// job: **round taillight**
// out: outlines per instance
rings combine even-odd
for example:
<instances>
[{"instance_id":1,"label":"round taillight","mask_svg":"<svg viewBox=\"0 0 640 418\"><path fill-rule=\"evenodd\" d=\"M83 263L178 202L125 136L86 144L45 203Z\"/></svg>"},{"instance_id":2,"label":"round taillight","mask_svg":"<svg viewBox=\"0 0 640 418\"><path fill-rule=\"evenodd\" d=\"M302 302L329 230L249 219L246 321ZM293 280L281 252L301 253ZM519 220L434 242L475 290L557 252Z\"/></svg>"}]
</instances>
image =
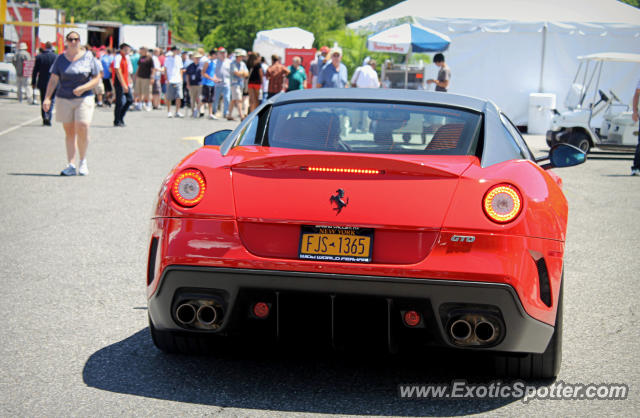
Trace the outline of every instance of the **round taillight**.
<instances>
[{"instance_id":1,"label":"round taillight","mask_svg":"<svg viewBox=\"0 0 640 418\"><path fill-rule=\"evenodd\" d=\"M200 171L195 169L189 169L182 172L175 178L172 189L172 194L177 203L186 207L192 207L199 203L202 199L205 193L206 185L204 177Z\"/></svg>"},{"instance_id":2,"label":"round taillight","mask_svg":"<svg viewBox=\"0 0 640 418\"><path fill-rule=\"evenodd\" d=\"M404 321L406 325L410 327L414 327L420 324L421 320L421 317L419 313L414 310L411 310L404 313Z\"/></svg>"},{"instance_id":3,"label":"round taillight","mask_svg":"<svg viewBox=\"0 0 640 418\"><path fill-rule=\"evenodd\" d=\"M522 200L518 191L514 186L507 184L501 184L493 187L486 193L483 202L483 208L485 213L490 220L499 223L506 223L514 220L520 213L522 209Z\"/></svg>"}]
</instances>

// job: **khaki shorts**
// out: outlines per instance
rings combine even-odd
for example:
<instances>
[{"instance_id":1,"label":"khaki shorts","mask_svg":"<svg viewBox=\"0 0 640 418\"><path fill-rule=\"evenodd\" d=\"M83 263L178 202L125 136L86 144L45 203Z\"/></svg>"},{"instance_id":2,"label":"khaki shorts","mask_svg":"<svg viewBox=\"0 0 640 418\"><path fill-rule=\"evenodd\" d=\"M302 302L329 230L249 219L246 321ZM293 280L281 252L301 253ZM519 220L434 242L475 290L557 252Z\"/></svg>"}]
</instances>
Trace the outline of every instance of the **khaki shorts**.
<instances>
[{"instance_id":1,"label":"khaki shorts","mask_svg":"<svg viewBox=\"0 0 640 418\"><path fill-rule=\"evenodd\" d=\"M94 89L94 94L98 95L102 95L105 94L105 88L103 83L101 82L99 82Z\"/></svg>"},{"instance_id":2,"label":"khaki shorts","mask_svg":"<svg viewBox=\"0 0 640 418\"><path fill-rule=\"evenodd\" d=\"M56 117L56 121L63 123L70 123L77 122L91 124L95 103L95 98L94 94L89 96L70 99L56 97L55 105Z\"/></svg>"},{"instance_id":3,"label":"khaki shorts","mask_svg":"<svg viewBox=\"0 0 640 418\"><path fill-rule=\"evenodd\" d=\"M243 98L243 87L240 85L232 85L231 88L231 99L234 100L242 100Z\"/></svg>"},{"instance_id":4,"label":"khaki shorts","mask_svg":"<svg viewBox=\"0 0 640 418\"><path fill-rule=\"evenodd\" d=\"M149 96L151 93L151 79L148 79L137 77L135 83L135 85L134 90L137 95L144 96Z\"/></svg>"},{"instance_id":5,"label":"khaki shorts","mask_svg":"<svg viewBox=\"0 0 640 418\"><path fill-rule=\"evenodd\" d=\"M202 86L200 85L191 85L189 88L189 92L191 99L192 103L193 103L199 99L202 91Z\"/></svg>"}]
</instances>

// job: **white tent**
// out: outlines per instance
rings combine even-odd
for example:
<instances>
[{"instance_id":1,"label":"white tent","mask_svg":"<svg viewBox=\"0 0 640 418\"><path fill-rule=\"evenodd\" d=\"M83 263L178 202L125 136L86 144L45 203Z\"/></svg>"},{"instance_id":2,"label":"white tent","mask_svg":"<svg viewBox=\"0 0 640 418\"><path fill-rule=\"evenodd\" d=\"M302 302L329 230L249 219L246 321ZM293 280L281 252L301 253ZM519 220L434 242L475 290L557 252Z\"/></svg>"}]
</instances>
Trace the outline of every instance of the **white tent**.
<instances>
[{"instance_id":1,"label":"white tent","mask_svg":"<svg viewBox=\"0 0 640 418\"><path fill-rule=\"evenodd\" d=\"M452 73L450 91L493 100L519 125L527 123L529 94L540 92L556 94L560 111L578 64L577 56L606 51L623 52L640 52L640 10L615 0L499 0L486 1L468 0L454 0L447 2L431 0L408 0L351 24L350 28L358 31L375 32L403 22L414 22L449 36L452 44L445 56ZM613 63L603 70L600 87L606 91L611 88L625 102L629 104L640 75L640 65ZM436 68L430 69L435 76Z\"/></svg>"},{"instance_id":2,"label":"white tent","mask_svg":"<svg viewBox=\"0 0 640 418\"><path fill-rule=\"evenodd\" d=\"M314 35L310 32L304 30L297 27L288 27L262 31L258 32L254 41L252 50L261 54L269 63L271 59L271 55L276 54L284 60L285 48L304 48L311 49L314 41Z\"/></svg>"}]
</instances>

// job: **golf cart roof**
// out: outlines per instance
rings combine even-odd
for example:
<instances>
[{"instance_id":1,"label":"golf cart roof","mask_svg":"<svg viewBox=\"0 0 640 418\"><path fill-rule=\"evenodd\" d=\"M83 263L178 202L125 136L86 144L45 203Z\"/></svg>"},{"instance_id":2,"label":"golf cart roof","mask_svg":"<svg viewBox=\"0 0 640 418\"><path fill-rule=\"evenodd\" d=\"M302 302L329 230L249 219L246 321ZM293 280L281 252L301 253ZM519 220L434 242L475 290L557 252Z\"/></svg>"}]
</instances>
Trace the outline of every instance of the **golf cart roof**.
<instances>
[{"instance_id":1,"label":"golf cart roof","mask_svg":"<svg viewBox=\"0 0 640 418\"><path fill-rule=\"evenodd\" d=\"M629 53L607 52L602 52L578 57L579 60L601 61L622 62L640 63L640 54Z\"/></svg>"}]
</instances>

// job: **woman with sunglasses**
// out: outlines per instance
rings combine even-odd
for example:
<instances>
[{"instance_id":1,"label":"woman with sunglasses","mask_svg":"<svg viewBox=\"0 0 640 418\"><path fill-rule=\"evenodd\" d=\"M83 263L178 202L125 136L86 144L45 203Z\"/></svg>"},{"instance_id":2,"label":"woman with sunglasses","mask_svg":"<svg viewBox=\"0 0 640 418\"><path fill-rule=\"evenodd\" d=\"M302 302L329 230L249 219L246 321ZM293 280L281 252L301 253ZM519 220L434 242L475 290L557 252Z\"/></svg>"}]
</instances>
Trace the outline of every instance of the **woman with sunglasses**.
<instances>
[{"instance_id":1,"label":"woman with sunglasses","mask_svg":"<svg viewBox=\"0 0 640 418\"><path fill-rule=\"evenodd\" d=\"M66 35L66 47L65 52L57 57L51 68L51 75L42 105L45 112L51 108L51 98L55 90L55 102L56 120L62 123L65 131L66 146L68 165L60 174L64 176L76 175L76 167L78 167L77 174L85 175L89 173L87 165L86 156L88 145L88 130L92 119L95 102L93 90L100 81L102 68L98 65L91 52L81 46L79 33L72 31ZM79 165L75 165L76 153L76 144L79 155Z\"/></svg>"}]
</instances>

